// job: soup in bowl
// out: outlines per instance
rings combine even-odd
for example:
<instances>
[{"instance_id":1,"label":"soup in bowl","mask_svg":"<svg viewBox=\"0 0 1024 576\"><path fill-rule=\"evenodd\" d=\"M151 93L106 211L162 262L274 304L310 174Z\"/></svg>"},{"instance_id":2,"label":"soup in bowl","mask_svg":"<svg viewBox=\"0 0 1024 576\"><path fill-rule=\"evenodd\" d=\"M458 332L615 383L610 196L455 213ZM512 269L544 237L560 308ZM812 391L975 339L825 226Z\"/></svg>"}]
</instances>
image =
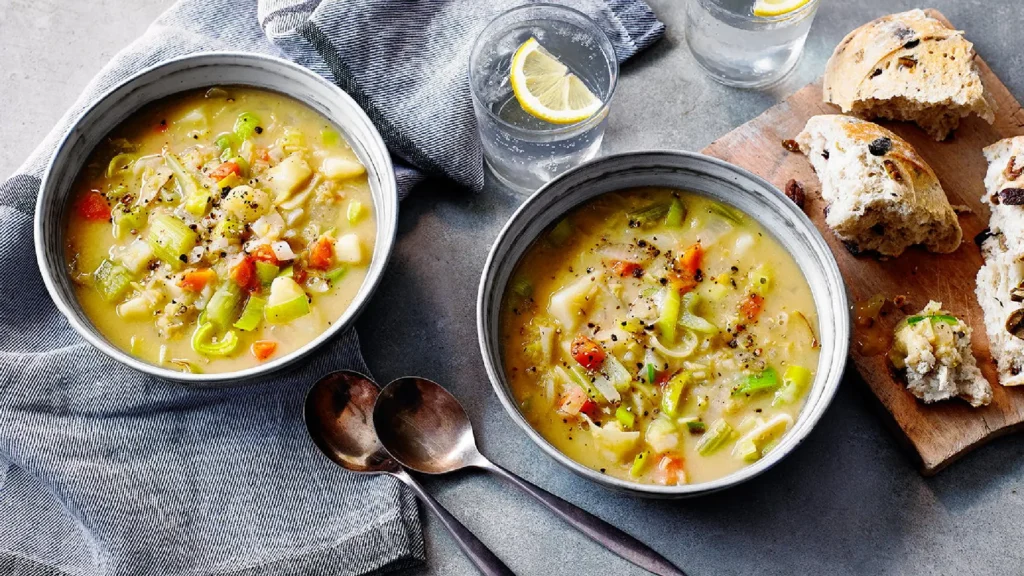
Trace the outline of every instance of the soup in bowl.
<instances>
[{"instance_id":1,"label":"soup in bowl","mask_svg":"<svg viewBox=\"0 0 1024 576\"><path fill-rule=\"evenodd\" d=\"M679 189L645 188L608 193L587 201L542 233L521 257L506 288L501 304L500 337L505 374L523 416L545 439L570 458L602 474L637 483L671 485L707 482L722 478L767 456L795 423L819 367L818 318L811 289L793 258L756 220L726 204Z\"/></svg>"},{"instance_id":2,"label":"soup in bowl","mask_svg":"<svg viewBox=\"0 0 1024 576\"><path fill-rule=\"evenodd\" d=\"M376 240L375 208L366 169L337 127L311 108L282 94L233 84L178 93L146 105L108 134L89 157L72 188L64 241L67 272L82 311L102 337L121 350L152 365L188 372L226 373L247 369L292 353L324 333L345 312L365 280Z\"/></svg>"},{"instance_id":3,"label":"soup in bowl","mask_svg":"<svg viewBox=\"0 0 1024 576\"><path fill-rule=\"evenodd\" d=\"M636 495L674 498L704 495L752 480L790 455L818 424L835 395L844 372L851 332L849 302L842 276L827 243L801 209L764 179L729 163L697 153L648 150L608 156L565 173L528 198L501 230L486 259L478 291L477 328L483 363L495 393L512 420L545 453L567 469L602 486ZM595 274L593 293L583 282Z\"/></svg>"}]
</instances>

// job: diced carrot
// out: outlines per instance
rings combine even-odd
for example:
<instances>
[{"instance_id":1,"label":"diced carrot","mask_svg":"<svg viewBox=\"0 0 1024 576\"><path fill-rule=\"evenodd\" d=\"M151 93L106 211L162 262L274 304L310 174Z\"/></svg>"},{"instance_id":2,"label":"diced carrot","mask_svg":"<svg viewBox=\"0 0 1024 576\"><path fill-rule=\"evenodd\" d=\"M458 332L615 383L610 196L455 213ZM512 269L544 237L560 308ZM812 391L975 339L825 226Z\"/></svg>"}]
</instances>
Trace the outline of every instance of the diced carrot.
<instances>
[{"instance_id":1,"label":"diced carrot","mask_svg":"<svg viewBox=\"0 0 1024 576\"><path fill-rule=\"evenodd\" d=\"M625 261L616 261L612 267L614 273L621 277L634 276L639 277L643 272L642 266L638 263Z\"/></svg>"},{"instance_id":2,"label":"diced carrot","mask_svg":"<svg viewBox=\"0 0 1024 576\"><path fill-rule=\"evenodd\" d=\"M241 287L251 291L256 290L260 287L260 282L256 273L255 264L251 257L246 256L237 263L230 271L230 278Z\"/></svg>"},{"instance_id":3,"label":"diced carrot","mask_svg":"<svg viewBox=\"0 0 1024 576\"><path fill-rule=\"evenodd\" d=\"M186 272L178 284L183 289L194 292L200 292L211 282L215 280L217 274L212 269L206 268L202 268L192 271Z\"/></svg>"},{"instance_id":4,"label":"diced carrot","mask_svg":"<svg viewBox=\"0 0 1024 576\"><path fill-rule=\"evenodd\" d=\"M596 418L599 412L599 407L597 403L592 400L588 398L580 408L580 412L592 418Z\"/></svg>"},{"instance_id":5,"label":"diced carrot","mask_svg":"<svg viewBox=\"0 0 1024 576\"><path fill-rule=\"evenodd\" d=\"M749 320L754 320L761 312L763 308L764 298L758 294L754 293L751 293L739 303L739 309L742 316Z\"/></svg>"},{"instance_id":6,"label":"diced carrot","mask_svg":"<svg viewBox=\"0 0 1024 576\"><path fill-rule=\"evenodd\" d=\"M604 362L606 355L603 349L600 345L584 335L579 335L573 341L571 345L571 354L579 364L588 370L594 370L600 367Z\"/></svg>"},{"instance_id":7,"label":"diced carrot","mask_svg":"<svg viewBox=\"0 0 1024 576\"><path fill-rule=\"evenodd\" d=\"M269 154L268 149L264 148L256 148L255 153L256 157L265 162L270 162L271 158Z\"/></svg>"},{"instance_id":8,"label":"diced carrot","mask_svg":"<svg viewBox=\"0 0 1024 576\"><path fill-rule=\"evenodd\" d=\"M578 386L573 386L563 397L558 411L567 415L574 416L578 415L585 404L590 401L585 391Z\"/></svg>"},{"instance_id":9,"label":"diced carrot","mask_svg":"<svg viewBox=\"0 0 1024 576\"><path fill-rule=\"evenodd\" d=\"M280 262L276 256L271 246L267 244L260 244L250 255L254 260L268 263L276 265L280 265Z\"/></svg>"},{"instance_id":10,"label":"diced carrot","mask_svg":"<svg viewBox=\"0 0 1024 576\"><path fill-rule=\"evenodd\" d=\"M309 249L308 260L310 268L322 270L327 270L331 264L333 253L333 243L329 237L325 236L321 236Z\"/></svg>"},{"instance_id":11,"label":"diced carrot","mask_svg":"<svg viewBox=\"0 0 1024 576\"><path fill-rule=\"evenodd\" d=\"M677 265L680 271L695 276L700 269L703 255L702 245L698 242L685 250L677 259Z\"/></svg>"},{"instance_id":12,"label":"diced carrot","mask_svg":"<svg viewBox=\"0 0 1024 576\"><path fill-rule=\"evenodd\" d=\"M251 346L251 351L253 355L257 360L261 361L265 360L274 354L277 348L277 343L269 340L260 340L254 342Z\"/></svg>"},{"instance_id":13,"label":"diced carrot","mask_svg":"<svg viewBox=\"0 0 1024 576\"><path fill-rule=\"evenodd\" d=\"M77 206L79 214L87 220L99 221L100 220L109 220L111 215L111 210L105 197L98 190L92 190L83 197L79 202Z\"/></svg>"},{"instance_id":14,"label":"diced carrot","mask_svg":"<svg viewBox=\"0 0 1024 576\"><path fill-rule=\"evenodd\" d=\"M228 161L221 164L211 172L209 175L213 180L218 181L222 180L232 174L241 176L241 168L237 163Z\"/></svg>"},{"instance_id":15,"label":"diced carrot","mask_svg":"<svg viewBox=\"0 0 1024 576\"><path fill-rule=\"evenodd\" d=\"M684 461L679 457L673 455L665 454L660 459L657 467L655 476L658 482L667 485L671 485L678 484L685 481Z\"/></svg>"}]
</instances>

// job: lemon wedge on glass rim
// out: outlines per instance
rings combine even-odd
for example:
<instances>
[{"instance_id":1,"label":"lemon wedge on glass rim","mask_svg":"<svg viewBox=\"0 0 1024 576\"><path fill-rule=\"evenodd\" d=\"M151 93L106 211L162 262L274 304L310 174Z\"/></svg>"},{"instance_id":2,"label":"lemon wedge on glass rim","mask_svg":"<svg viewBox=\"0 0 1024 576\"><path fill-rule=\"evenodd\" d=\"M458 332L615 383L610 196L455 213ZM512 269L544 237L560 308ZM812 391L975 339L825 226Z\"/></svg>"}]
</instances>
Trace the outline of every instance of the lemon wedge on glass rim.
<instances>
[{"instance_id":1,"label":"lemon wedge on glass rim","mask_svg":"<svg viewBox=\"0 0 1024 576\"><path fill-rule=\"evenodd\" d=\"M517 49L512 59L510 81L515 97L524 110L532 116L556 124L571 124L585 120L598 112L603 105L601 99L594 95L585 84L564 65L542 47L536 39L531 37Z\"/></svg>"},{"instance_id":2,"label":"lemon wedge on glass rim","mask_svg":"<svg viewBox=\"0 0 1024 576\"><path fill-rule=\"evenodd\" d=\"M771 17L784 15L800 8L807 4L811 0L756 0L753 10L754 15L760 17Z\"/></svg>"}]
</instances>

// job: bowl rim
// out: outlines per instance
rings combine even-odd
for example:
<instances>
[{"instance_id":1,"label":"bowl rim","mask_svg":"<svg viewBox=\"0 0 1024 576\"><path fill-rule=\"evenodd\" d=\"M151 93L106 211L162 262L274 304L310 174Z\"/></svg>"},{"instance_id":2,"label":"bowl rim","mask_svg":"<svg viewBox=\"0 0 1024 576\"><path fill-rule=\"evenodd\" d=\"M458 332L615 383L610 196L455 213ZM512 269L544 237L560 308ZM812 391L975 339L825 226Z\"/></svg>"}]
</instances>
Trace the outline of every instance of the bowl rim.
<instances>
[{"instance_id":1,"label":"bowl rim","mask_svg":"<svg viewBox=\"0 0 1024 576\"><path fill-rule=\"evenodd\" d=\"M700 153L667 149L649 149L606 155L580 165L562 174L540 188L522 203L509 218L493 242L483 266L477 297L477 336L483 363L494 392L510 417L542 451L569 470L606 488L638 496L658 498L682 498L706 495L727 489L750 480L770 469L796 449L817 426L836 395L848 362L851 333L848 290L835 258L824 238L805 213L787 198L782 191L763 178L745 169L720 159ZM633 158L653 158L672 157L711 164L757 183L763 189L747 191L753 195L768 191L784 200L795 225L801 228L815 249L824 256L822 272L828 277L839 280L831 307L840 312L836 319L847 330L837 335L831 358L821 357L819 367L829 367L828 378L821 381L822 392L810 412L799 414L793 429L787 433L787 446L785 450L776 450L754 463L714 480L692 484L665 486L632 482L601 473L570 458L540 434L523 416L510 392L503 384L503 369L499 354L491 354L489 343L489 326L485 325L486 308L489 304L488 291L498 268L497 253L506 245L518 222L538 204L545 206L544 193L579 171L602 164ZM558 215L565 215L593 197L573 204ZM500 317L490 317L492 327L499 321ZM765 222L751 214L764 227ZM531 237L528 243L533 244L537 237Z\"/></svg>"},{"instance_id":2,"label":"bowl rim","mask_svg":"<svg viewBox=\"0 0 1024 576\"><path fill-rule=\"evenodd\" d=\"M200 386L241 386L266 378L288 367L309 355L343 330L351 327L381 282L397 238L398 210L398 190L395 172L390 153L379 132L361 106L345 91L309 69L277 56L248 52L217 50L191 53L168 59L144 68L118 82L105 91L78 114L58 141L47 163L41 180L33 217L33 241L37 266L51 300L77 334L106 356L136 371L165 380ZM367 131L370 138L365 146L367 154L380 153L381 161L377 175L384 198L393 198L394 210L376 209L375 252L380 245L379 266L376 270L372 261L355 297L327 329L293 352L265 363L236 371L212 373L190 373L167 369L132 356L98 335L98 330L88 327L93 323L80 321L72 303L67 302L57 285L55 276L66 271L51 269L45 256L47 242L43 235L44 223L41 216L46 199L55 192L46 193L56 185L51 182L60 157L82 124L102 104L130 84L163 68L189 63L206 66L234 64L220 60L259 62L267 66L259 71L268 75L280 75L283 68L306 77L326 89L352 109L353 113L351 120ZM286 88L255 87L260 90L282 94L326 117L328 121L340 127L344 124L325 114ZM117 126L105 127L105 135ZM161 98L185 91L180 89Z\"/></svg>"}]
</instances>

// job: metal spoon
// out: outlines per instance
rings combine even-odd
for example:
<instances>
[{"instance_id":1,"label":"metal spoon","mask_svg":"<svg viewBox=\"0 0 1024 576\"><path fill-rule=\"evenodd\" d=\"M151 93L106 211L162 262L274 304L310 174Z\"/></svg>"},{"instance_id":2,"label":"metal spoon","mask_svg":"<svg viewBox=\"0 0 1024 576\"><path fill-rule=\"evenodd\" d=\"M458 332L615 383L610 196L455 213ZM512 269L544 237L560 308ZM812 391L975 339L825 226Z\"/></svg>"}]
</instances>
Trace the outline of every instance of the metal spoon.
<instances>
[{"instance_id":1,"label":"metal spoon","mask_svg":"<svg viewBox=\"0 0 1024 576\"><path fill-rule=\"evenodd\" d=\"M404 482L441 521L473 564L485 575L503 576L516 575L474 535L425 491L422 486L401 467L383 450L372 425L372 410L379 393L378 385L365 376L353 371L340 371L329 374L318 381L307 393L304 410L304 419L310 436L319 449L333 462L352 472L374 474L389 474Z\"/></svg>"},{"instance_id":2,"label":"metal spoon","mask_svg":"<svg viewBox=\"0 0 1024 576\"><path fill-rule=\"evenodd\" d=\"M684 572L646 545L597 517L534 485L488 460L477 449L470 419L457 399L437 383L423 378L408 377L395 380L382 389L373 410L373 421L380 441L389 454L403 466L426 474L441 474L469 467L476 467L498 474L542 503L562 519L617 555L655 574L663 576L686 576Z\"/></svg>"}]
</instances>

